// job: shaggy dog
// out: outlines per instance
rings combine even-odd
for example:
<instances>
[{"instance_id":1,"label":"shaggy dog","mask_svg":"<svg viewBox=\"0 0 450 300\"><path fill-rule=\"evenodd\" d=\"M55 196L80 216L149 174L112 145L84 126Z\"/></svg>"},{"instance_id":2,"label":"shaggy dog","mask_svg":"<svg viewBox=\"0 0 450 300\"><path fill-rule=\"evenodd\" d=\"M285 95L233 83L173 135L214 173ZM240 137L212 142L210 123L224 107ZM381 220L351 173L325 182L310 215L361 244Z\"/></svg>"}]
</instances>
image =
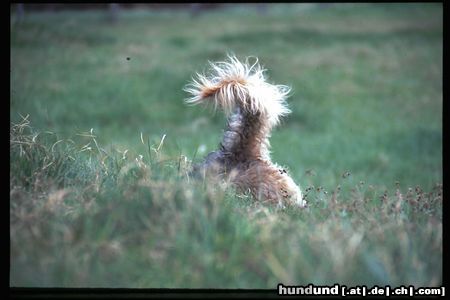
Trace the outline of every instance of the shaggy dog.
<instances>
[{"instance_id":1,"label":"shaggy dog","mask_svg":"<svg viewBox=\"0 0 450 300\"><path fill-rule=\"evenodd\" d=\"M187 104L212 103L215 109L219 108L223 110L227 117L227 126L218 150L208 154L202 163L194 167L194 171L200 172L206 177L225 180L231 183L242 192L250 191L256 199L272 202L284 208L286 204L292 204L302 207L306 205L300 189L284 169L272 162L270 158L269 143L270 132L279 122L281 117L290 113L285 100L290 90L287 86L270 84L265 80L264 71L258 63L258 59L251 65L248 59L243 63L233 56L229 56L227 62L210 63L211 67L210 73L206 75L198 74L196 78L183 89L193 96L185 100Z\"/></svg>"}]
</instances>

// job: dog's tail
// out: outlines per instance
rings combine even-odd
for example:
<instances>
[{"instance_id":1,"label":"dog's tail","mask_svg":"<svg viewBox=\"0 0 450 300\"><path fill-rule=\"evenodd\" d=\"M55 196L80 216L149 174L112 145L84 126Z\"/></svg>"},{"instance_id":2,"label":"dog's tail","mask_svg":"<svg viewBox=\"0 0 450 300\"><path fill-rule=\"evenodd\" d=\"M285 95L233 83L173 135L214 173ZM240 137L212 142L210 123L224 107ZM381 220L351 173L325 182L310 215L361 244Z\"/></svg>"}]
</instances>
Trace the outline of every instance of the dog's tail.
<instances>
[{"instance_id":1,"label":"dog's tail","mask_svg":"<svg viewBox=\"0 0 450 300\"><path fill-rule=\"evenodd\" d=\"M186 86L184 90L193 96L185 100L189 104L209 103L208 99L212 99L215 109L220 108L228 115L238 109L245 118L257 118L261 126L265 127L269 130L279 123L280 117L290 113L285 100L290 91L289 87L282 85L274 85L267 82L263 72L265 71L258 63L257 57L254 63L250 64L248 57L244 64L234 56L229 56L227 62L210 63L211 67L210 73L206 75L197 73L197 78L193 79L191 83Z\"/></svg>"}]
</instances>

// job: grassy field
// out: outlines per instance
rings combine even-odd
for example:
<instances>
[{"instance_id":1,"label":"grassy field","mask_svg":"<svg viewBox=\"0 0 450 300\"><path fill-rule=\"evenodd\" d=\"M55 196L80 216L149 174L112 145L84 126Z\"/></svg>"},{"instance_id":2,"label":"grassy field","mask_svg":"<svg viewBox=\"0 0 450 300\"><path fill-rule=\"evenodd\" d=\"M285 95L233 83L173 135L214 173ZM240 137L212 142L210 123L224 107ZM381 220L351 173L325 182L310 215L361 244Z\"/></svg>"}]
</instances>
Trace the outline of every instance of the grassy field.
<instances>
[{"instance_id":1,"label":"grassy field","mask_svg":"<svg viewBox=\"0 0 450 300\"><path fill-rule=\"evenodd\" d=\"M122 11L117 22L111 23L104 11L26 13L22 21L11 15L10 186L11 286L242 288L276 288L276 284L358 284L440 286L442 279L442 4L357 4L313 5L280 4L270 5L263 15L251 6L231 5L228 9L206 12L194 17L187 11ZM225 189L193 181L187 174L190 165L217 147L225 120L223 116L198 107L188 107L182 102L187 95L181 90L195 72L204 70L208 61L223 60L229 51L241 58L251 55L259 57L273 83L291 85L293 93L288 100L292 112L273 133L271 140L273 161L286 166L307 195L310 206L303 210L291 208L281 211Z\"/></svg>"}]
</instances>

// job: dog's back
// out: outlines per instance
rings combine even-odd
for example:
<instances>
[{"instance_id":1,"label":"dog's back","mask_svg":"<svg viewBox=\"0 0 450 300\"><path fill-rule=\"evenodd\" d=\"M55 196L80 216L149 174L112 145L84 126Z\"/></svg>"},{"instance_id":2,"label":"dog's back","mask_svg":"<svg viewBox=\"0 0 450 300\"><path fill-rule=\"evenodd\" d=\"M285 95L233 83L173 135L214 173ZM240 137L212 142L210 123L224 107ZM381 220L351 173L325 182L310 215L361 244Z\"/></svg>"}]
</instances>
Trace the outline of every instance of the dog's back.
<instances>
[{"instance_id":1,"label":"dog's back","mask_svg":"<svg viewBox=\"0 0 450 300\"><path fill-rule=\"evenodd\" d=\"M229 61L211 64L211 73L207 75L197 74L198 79L193 79L192 83L186 86L185 90L193 96L185 101L190 104L209 103L213 104L215 109L219 108L223 110L227 116L227 126L218 150L209 154L201 165L197 166L197 170L210 177L226 178L242 191L250 191L256 199L274 201L282 205L286 202L292 202L300 206L305 206L300 189L288 175L285 170L272 163L270 159L269 142L270 132L279 122L280 118L290 112L285 101L290 89L282 85L273 85L266 82L263 69L258 65L257 61L251 65L247 62L242 63L234 57L229 57Z\"/></svg>"}]
</instances>

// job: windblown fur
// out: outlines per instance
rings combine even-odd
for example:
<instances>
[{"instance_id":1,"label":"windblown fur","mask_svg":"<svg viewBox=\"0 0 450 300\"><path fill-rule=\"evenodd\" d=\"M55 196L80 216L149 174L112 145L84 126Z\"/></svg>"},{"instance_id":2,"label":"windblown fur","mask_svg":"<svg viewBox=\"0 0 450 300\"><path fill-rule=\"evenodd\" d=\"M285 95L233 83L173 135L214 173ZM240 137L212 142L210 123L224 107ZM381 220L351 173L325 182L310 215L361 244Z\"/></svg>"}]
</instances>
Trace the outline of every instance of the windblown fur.
<instances>
[{"instance_id":1,"label":"windblown fur","mask_svg":"<svg viewBox=\"0 0 450 300\"><path fill-rule=\"evenodd\" d=\"M211 67L210 73L206 75L197 73L197 78L187 85L184 90L193 96L185 100L189 104L212 103L215 109L222 109L228 118L227 126L218 150L211 153L207 156L202 164L196 167L196 171L200 171L208 177L226 179L243 192L250 191L255 198L276 203L282 206L287 203L305 206L301 191L284 169L271 162L269 148L269 139L271 131L279 122L280 118L290 113L286 102L286 98L290 90L287 86L268 84L264 75L264 71L258 63L257 59L253 64L249 64L248 58L243 64L235 56L230 56L227 62L210 63Z\"/></svg>"}]
</instances>

